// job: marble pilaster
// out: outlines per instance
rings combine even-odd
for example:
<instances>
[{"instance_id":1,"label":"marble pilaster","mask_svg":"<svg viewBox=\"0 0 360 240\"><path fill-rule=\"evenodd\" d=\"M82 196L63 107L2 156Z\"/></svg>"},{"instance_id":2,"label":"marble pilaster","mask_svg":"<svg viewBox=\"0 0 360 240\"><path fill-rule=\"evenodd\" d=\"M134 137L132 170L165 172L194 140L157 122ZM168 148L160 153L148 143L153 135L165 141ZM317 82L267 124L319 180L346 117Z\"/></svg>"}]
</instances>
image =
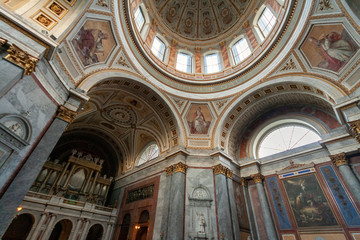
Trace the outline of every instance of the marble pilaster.
<instances>
[{"instance_id":1,"label":"marble pilaster","mask_svg":"<svg viewBox=\"0 0 360 240\"><path fill-rule=\"evenodd\" d=\"M85 225L84 225L82 233L79 240L84 240L86 237L88 232L90 221L91 220L86 219L85 221Z\"/></svg>"},{"instance_id":2,"label":"marble pilaster","mask_svg":"<svg viewBox=\"0 0 360 240\"><path fill-rule=\"evenodd\" d=\"M231 214L233 231L234 235L234 239L240 239L240 228L239 221L237 215L236 205L235 198L235 194L234 190L232 177L228 176L227 181L227 188L229 196L229 202Z\"/></svg>"},{"instance_id":3,"label":"marble pilaster","mask_svg":"<svg viewBox=\"0 0 360 240\"><path fill-rule=\"evenodd\" d=\"M242 188L244 195L246 207L247 213L249 217L250 229L251 235L253 239L258 239L258 237L255 224L255 220L253 212L251 210L251 204L248 187L248 183L246 179L245 178L241 178L241 182Z\"/></svg>"},{"instance_id":4,"label":"marble pilaster","mask_svg":"<svg viewBox=\"0 0 360 240\"><path fill-rule=\"evenodd\" d=\"M82 219L78 219L77 222L76 226L72 234L71 240L76 240L78 235L78 233L82 223Z\"/></svg>"},{"instance_id":5,"label":"marble pilaster","mask_svg":"<svg viewBox=\"0 0 360 240\"><path fill-rule=\"evenodd\" d=\"M54 222L56 218L56 215L54 214L50 214L50 219L47 225L46 226L45 230L41 238L41 240L47 240L54 226Z\"/></svg>"},{"instance_id":6,"label":"marble pilaster","mask_svg":"<svg viewBox=\"0 0 360 240\"><path fill-rule=\"evenodd\" d=\"M174 172L171 178L171 192L169 192L170 196L169 201L168 228L167 226L167 239L178 240L182 240L184 234L183 229L184 231L184 222L185 190L185 186L186 170L187 166L181 162L173 165Z\"/></svg>"},{"instance_id":7,"label":"marble pilaster","mask_svg":"<svg viewBox=\"0 0 360 240\"><path fill-rule=\"evenodd\" d=\"M223 165L219 164L213 167L215 182L216 199L217 207L218 230L219 229L218 235L223 237L227 239L235 239L232 224L232 217L230 208L228 188L227 185L227 172L230 170Z\"/></svg>"},{"instance_id":8,"label":"marble pilaster","mask_svg":"<svg viewBox=\"0 0 360 240\"><path fill-rule=\"evenodd\" d=\"M0 70L1 74L0 89L0 99L16 82L22 78L24 71L24 69L20 67L15 64L4 59L0 59ZM1 53L0 56L2 55Z\"/></svg>"},{"instance_id":9,"label":"marble pilaster","mask_svg":"<svg viewBox=\"0 0 360 240\"><path fill-rule=\"evenodd\" d=\"M270 209L263 184L263 178L264 178L261 174L257 174L251 175L256 185L257 190L258 194L263 217L265 220L265 227L267 235L269 239L277 240L278 239L275 228L270 210Z\"/></svg>"},{"instance_id":10,"label":"marble pilaster","mask_svg":"<svg viewBox=\"0 0 360 240\"><path fill-rule=\"evenodd\" d=\"M46 214L48 213L43 213L42 212L41 217L34 230L32 235L30 239L37 239L38 237L38 236L40 229L44 223L48 215Z\"/></svg>"},{"instance_id":11,"label":"marble pilaster","mask_svg":"<svg viewBox=\"0 0 360 240\"><path fill-rule=\"evenodd\" d=\"M347 185L358 203L360 203L360 184L357 178L352 170L348 164L345 153L341 153L334 155L330 155L330 157L334 165L338 167L341 174L345 181L346 181Z\"/></svg>"}]
</instances>

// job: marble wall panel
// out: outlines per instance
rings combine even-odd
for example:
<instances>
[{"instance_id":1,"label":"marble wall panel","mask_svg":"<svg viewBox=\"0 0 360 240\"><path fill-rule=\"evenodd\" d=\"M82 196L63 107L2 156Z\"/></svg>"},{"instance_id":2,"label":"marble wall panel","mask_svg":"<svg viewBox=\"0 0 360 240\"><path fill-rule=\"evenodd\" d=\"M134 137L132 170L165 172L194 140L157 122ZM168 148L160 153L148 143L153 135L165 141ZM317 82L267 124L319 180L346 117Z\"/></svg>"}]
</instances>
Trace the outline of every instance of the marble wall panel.
<instances>
[{"instance_id":1,"label":"marble wall panel","mask_svg":"<svg viewBox=\"0 0 360 240\"><path fill-rule=\"evenodd\" d=\"M253 185L248 187L250 196L250 200L252 204L252 210L255 216L256 227L257 229L257 233L259 237L259 239L263 240L268 239L265 227L265 224L262 212L259 198L257 189L255 185Z\"/></svg>"}]
</instances>

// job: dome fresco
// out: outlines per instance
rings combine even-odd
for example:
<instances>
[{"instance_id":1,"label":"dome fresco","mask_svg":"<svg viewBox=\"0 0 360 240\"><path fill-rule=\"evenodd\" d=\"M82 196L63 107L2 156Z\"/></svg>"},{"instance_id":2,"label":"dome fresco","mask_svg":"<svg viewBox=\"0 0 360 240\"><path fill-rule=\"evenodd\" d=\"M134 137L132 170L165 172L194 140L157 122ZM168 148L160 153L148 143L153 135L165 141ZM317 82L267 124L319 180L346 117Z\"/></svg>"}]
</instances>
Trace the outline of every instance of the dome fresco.
<instances>
[{"instance_id":1,"label":"dome fresco","mask_svg":"<svg viewBox=\"0 0 360 240\"><path fill-rule=\"evenodd\" d=\"M173 0L168 1L162 0L150 0L149 3L156 14L156 19L161 22L173 33L177 35L181 38L187 39L193 41L202 41L212 39L217 37L232 29L235 25L239 25L240 20L250 4L251 1L247 0L236 1L224 0L189 0L185 1Z\"/></svg>"}]
</instances>

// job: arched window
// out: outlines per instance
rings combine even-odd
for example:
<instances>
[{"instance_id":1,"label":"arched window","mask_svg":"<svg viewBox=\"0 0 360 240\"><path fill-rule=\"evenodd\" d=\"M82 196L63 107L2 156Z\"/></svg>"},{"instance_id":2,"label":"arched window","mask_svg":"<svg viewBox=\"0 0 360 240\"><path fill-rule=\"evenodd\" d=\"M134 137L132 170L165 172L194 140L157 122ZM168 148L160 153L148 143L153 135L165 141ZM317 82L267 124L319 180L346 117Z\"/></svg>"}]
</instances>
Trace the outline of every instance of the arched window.
<instances>
[{"instance_id":1,"label":"arched window","mask_svg":"<svg viewBox=\"0 0 360 240\"><path fill-rule=\"evenodd\" d=\"M190 73L192 72L192 56L189 54L182 52L178 52L177 56L176 65L176 69L183 72Z\"/></svg>"},{"instance_id":2,"label":"arched window","mask_svg":"<svg viewBox=\"0 0 360 240\"><path fill-rule=\"evenodd\" d=\"M140 165L155 158L159 156L159 149L158 145L154 143L155 144L151 144L144 149L139 158L137 166L138 165Z\"/></svg>"},{"instance_id":3,"label":"arched window","mask_svg":"<svg viewBox=\"0 0 360 240\"><path fill-rule=\"evenodd\" d=\"M164 59L166 47L165 43L157 37L155 37L151 48L152 53L156 56L159 60L164 61Z\"/></svg>"},{"instance_id":4,"label":"arched window","mask_svg":"<svg viewBox=\"0 0 360 240\"><path fill-rule=\"evenodd\" d=\"M204 62L205 74L209 74L219 72L221 69L221 65L220 58L218 53L212 53L205 55L204 60Z\"/></svg>"},{"instance_id":5,"label":"arched window","mask_svg":"<svg viewBox=\"0 0 360 240\"><path fill-rule=\"evenodd\" d=\"M135 23L139 32L141 32L142 29L145 23L145 18L141 8L142 7L138 7L136 10L134 15L135 19Z\"/></svg>"},{"instance_id":6,"label":"arched window","mask_svg":"<svg viewBox=\"0 0 360 240\"><path fill-rule=\"evenodd\" d=\"M300 123L285 123L280 125L275 126L269 129L263 133L256 148L257 152L257 157L260 158L264 157L289 150L322 140L319 135L315 130L308 126Z\"/></svg>"},{"instance_id":7,"label":"arched window","mask_svg":"<svg viewBox=\"0 0 360 240\"><path fill-rule=\"evenodd\" d=\"M235 63L236 64L238 64L250 55L251 55L251 51L248 43L246 39L244 38L242 38L238 41L231 47Z\"/></svg>"},{"instance_id":8,"label":"arched window","mask_svg":"<svg viewBox=\"0 0 360 240\"><path fill-rule=\"evenodd\" d=\"M267 37L274 26L276 22L276 18L272 11L271 11L269 7L265 7L258 20L257 24L262 34L262 37L265 39Z\"/></svg>"}]
</instances>

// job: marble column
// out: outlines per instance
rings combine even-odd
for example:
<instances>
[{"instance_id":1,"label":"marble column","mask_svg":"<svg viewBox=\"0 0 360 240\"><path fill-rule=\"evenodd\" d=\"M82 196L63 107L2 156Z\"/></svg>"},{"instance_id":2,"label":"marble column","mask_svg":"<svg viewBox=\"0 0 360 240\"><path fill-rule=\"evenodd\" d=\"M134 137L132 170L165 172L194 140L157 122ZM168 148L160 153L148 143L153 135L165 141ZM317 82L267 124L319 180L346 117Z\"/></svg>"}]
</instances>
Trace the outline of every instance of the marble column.
<instances>
[{"instance_id":1,"label":"marble column","mask_svg":"<svg viewBox=\"0 0 360 240\"><path fill-rule=\"evenodd\" d=\"M50 214L50 218L49 222L46 226L46 228L41 238L41 240L47 240L49 237L54 227L54 222L56 218L56 215L54 214Z\"/></svg>"},{"instance_id":2,"label":"marble column","mask_svg":"<svg viewBox=\"0 0 360 240\"><path fill-rule=\"evenodd\" d=\"M39 232L46 219L48 215L48 213L43 213L42 212L41 217L35 229L34 230L33 234L32 234L30 239L37 239L38 237Z\"/></svg>"},{"instance_id":3,"label":"marble column","mask_svg":"<svg viewBox=\"0 0 360 240\"><path fill-rule=\"evenodd\" d=\"M215 181L216 200L218 227L219 231L218 234L221 238L228 239L238 239L234 237L232 217L230 206L227 179L226 173L230 170L223 165L219 164L215 166L214 165L213 170Z\"/></svg>"},{"instance_id":4,"label":"marble column","mask_svg":"<svg viewBox=\"0 0 360 240\"><path fill-rule=\"evenodd\" d=\"M232 221L233 235L235 240L236 239L241 239L240 232L240 228L239 221L237 215L237 211L235 198L235 194L233 184L232 175L232 171L228 169L227 173L226 171L227 183L227 187L229 198L229 203Z\"/></svg>"},{"instance_id":5,"label":"marble column","mask_svg":"<svg viewBox=\"0 0 360 240\"><path fill-rule=\"evenodd\" d=\"M330 155L330 157L334 165L338 167L340 172L352 194L355 198L358 203L360 203L360 184L357 178L348 164L345 153L341 153L334 155Z\"/></svg>"},{"instance_id":6,"label":"marble column","mask_svg":"<svg viewBox=\"0 0 360 240\"><path fill-rule=\"evenodd\" d=\"M35 71L36 64L39 60L26 52L22 50L13 44L7 50L7 55L0 52L0 56L2 56L5 58L0 59L0 70L1 74L0 89L0 97L2 97L7 91L11 89L13 85L25 75L31 75L31 73ZM0 47L6 46L7 40L0 38Z\"/></svg>"},{"instance_id":7,"label":"marble column","mask_svg":"<svg viewBox=\"0 0 360 240\"><path fill-rule=\"evenodd\" d=\"M185 187L186 173L187 165L181 162L173 165L174 172L171 178L171 192L169 192L170 196L169 201L168 223L167 232L167 239L176 240L183 240L184 236L184 222L185 192Z\"/></svg>"},{"instance_id":8,"label":"marble column","mask_svg":"<svg viewBox=\"0 0 360 240\"><path fill-rule=\"evenodd\" d=\"M58 114L37 145L26 160L24 164L21 168L0 199L0 238L4 233L11 221L14 214L16 214L16 210L22 201L41 170L45 162L69 123L68 119L74 117L76 113L68 109L66 113L64 109L60 109Z\"/></svg>"},{"instance_id":9,"label":"marble column","mask_svg":"<svg viewBox=\"0 0 360 240\"><path fill-rule=\"evenodd\" d=\"M251 212L251 205L248 188L248 183L246 179L245 178L241 178L242 191L243 191L245 203L246 203L246 209L249 219L250 230L252 238L253 239L258 239L255 223L255 220L254 215L252 210Z\"/></svg>"},{"instance_id":10,"label":"marble column","mask_svg":"<svg viewBox=\"0 0 360 240\"><path fill-rule=\"evenodd\" d=\"M90 221L89 219L85 219L85 224L81 235L80 240L84 240L85 239L87 235L90 222Z\"/></svg>"},{"instance_id":11,"label":"marble column","mask_svg":"<svg viewBox=\"0 0 360 240\"><path fill-rule=\"evenodd\" d=\"M163 212L166 213L162 215L161 232L164 236L163 235L164 239L167 239L168 225L168 220L169 214L168 214L170 206L170 193L172 192L171 189L171 182L173 174L173 168L172 164L171 166L165 168L166 176L166 183L164 187L164 202L163 207L164 205Z\"/></svg>"},{"instance_id":12,"label":"marble column","mask_svg":"<svg viewBox=\"0 0 360 240\"><path fill-rule=\"evenodd\" d=\"M112 224L108 223L105 235L103 239L105 240L110 239L110 234L112 226Z\"/></svg>"},{"instance_id":13,"label":"marble column","mask_svg":"<svg viewBox=\"0 0 360 240\"><path fill-rule=\"evenodd\" d=\"M273 240L277 240L278 238L273 221L272 215L271 214L270 209L265 192L264 186L263 185L263 181L264 177L259 173L257 174L251 175L251 177L254 181L255 182L258 193L261 208L264 220L265 227L268 238Z\"/></svg>"},{"instance_id":14,"label":"marble column","mask_svg":"<svg viewBox=\"0 0 360 240\"><path fill-rule=\"evenodd\" d=\"M84 220L80 218L80 219L77 220L77 223L72 235L71 240L76 240L78 235L79 230L83 221Z\"/></svg>"}]
</instances>

